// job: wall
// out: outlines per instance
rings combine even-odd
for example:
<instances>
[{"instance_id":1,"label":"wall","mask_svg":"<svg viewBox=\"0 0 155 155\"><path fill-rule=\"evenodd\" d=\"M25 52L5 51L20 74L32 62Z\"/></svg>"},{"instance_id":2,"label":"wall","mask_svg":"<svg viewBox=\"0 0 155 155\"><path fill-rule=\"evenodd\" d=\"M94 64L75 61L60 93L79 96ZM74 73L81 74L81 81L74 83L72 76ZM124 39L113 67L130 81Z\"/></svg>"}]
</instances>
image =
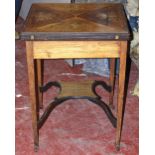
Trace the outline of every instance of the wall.
<instances>
[{"instance_id":1,"label":"wall","mask_svg":"<svg viewBox=\"0 0 155 155\"><path fill-rule=\"evenodd\" d=\"M20 14L19 15L24 19L26 19L27 15L32 4L33 3L70 3L70 0L23 0L22 6L21 7Z\"/></svg>"}]
</instances>

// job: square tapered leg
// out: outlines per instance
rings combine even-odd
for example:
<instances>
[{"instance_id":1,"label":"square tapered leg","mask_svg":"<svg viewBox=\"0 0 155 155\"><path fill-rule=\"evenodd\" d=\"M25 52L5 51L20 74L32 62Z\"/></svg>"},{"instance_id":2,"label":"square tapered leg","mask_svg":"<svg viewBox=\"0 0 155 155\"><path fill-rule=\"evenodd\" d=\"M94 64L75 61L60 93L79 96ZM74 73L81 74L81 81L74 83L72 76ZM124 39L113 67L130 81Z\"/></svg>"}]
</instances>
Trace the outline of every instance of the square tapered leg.
<instances>
[{"instance_id":1,"label":"square tapered leg","mask_svg":"<svg viewBox=\"0 0 155 155\"><path fill-rule=\"evenodd\" d=\"M31 107L32 117L33 134L34 138L34 148L36 152L39 146L39 132L37 124L38 119L37 112L37 106L36 97L35 80L35 71L33 55L33 42L29 41L27 41L26 44L26 49L27 59L28 75L29 86L30 98Z\"/></svg>"},{"instance_id":2,"label":"square tapered leg","mask_svg":"<svg viewBox=\"0 0 155 155\"><path fill-rule=\"evenodd\" d=\"M122 41L121 43L120 41L120 61L119 78L118 94L117 105L117 120L116 137L116 149L119 150L120 148L121 131L122 129L123 114L123 110L124 94L124 89L125 81L126 65L127 49L127 43L126 41Z\"/></svg>"}]
</instances>

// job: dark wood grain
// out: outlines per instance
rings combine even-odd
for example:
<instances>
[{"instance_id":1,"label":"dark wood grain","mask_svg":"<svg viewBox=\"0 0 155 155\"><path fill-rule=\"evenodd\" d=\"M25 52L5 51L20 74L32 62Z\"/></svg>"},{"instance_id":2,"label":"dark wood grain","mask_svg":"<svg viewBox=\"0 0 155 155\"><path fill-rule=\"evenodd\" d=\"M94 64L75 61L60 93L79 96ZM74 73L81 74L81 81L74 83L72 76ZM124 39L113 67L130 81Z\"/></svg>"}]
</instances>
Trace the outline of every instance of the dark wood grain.
<instances>
[{"instance_id":1,"label":"dark wood grain","mask_svg":"<svg viewBox=\"0 0 155 155\"><path fill-rule=\"evenodd\" d=\"M36 63L37 71L36 69L37 75L37 86L38 98L39 106L42 110L43 106L43 94L44 93L40 92L40 88L43 84L43 60L42 59L38 59L37 58Z\"/></svg>"},{"instance_id":2,"label":"dark wood grain","mask_svg":"<svg viewBox=\"0 0 155 155\"><path fill-rule=\"evenodd\" d=\"M109 83L111 87L111 91L109 97L109 106L112 108L114 108L113 102L114 90L115 75L115 58L111 58L110 61L110 76Z\"/></svg>"},{"instance_id":3,"label":"dark wood grain","mask_svg":"<svg viewBox=\"0 0 155 155\"><path fill-rule=\"evenodd\" d=\"M31 8L27 19L26 20L23 32L21 34L21 39L26 40L82 40L87 40L85 39L92 40L125 40L129 39L129 32L126 18L122 4L43 4L39 3L37 4L33 4Z\"/></svg>"}]
</instances>

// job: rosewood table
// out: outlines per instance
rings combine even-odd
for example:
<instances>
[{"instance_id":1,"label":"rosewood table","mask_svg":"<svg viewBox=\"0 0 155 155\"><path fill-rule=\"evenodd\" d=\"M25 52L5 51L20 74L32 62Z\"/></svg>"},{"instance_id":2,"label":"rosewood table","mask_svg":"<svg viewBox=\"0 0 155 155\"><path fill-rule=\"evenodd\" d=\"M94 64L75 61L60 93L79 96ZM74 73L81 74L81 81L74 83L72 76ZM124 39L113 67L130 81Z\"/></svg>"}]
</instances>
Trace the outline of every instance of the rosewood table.
<instances>
[{"instance_id":1,"label":"rosewood table","mask_svg":"<svg viewBox=\"0 0 155 155\"><path fill-rule=\"evenodd\" d=\"M53 109L58 105L69 99L86 99L100 106L104 111L112 124L116 129L116 140L115 138L116 147L119 151L120 146L121 130L122 126L124 89L126 67L127 47L128 41L130 38L130 34L126 18L122 4L50 4L37 3L32 5L24 26L24 28L21 34L21 39L26 41L26 47L28 71L30 97L31 101L32 119L34 138L34 147L37 152L39 145L39 130L46 120ZM76 94L77 91L73 91L79 86L78 84L64 95L62 94L64 85L57 81L50 82L43 86L42 81L42 60L45 59L68 59L81 58L110 58L110 73L109 84L102 81L92 81L90 87L86 87L87 91L78 91L82 94ZM44 112L40 118L39 115L39 107L43 108L42 93L52 86L59 87L61 93L56 99L45 108ZM114 116L111 110L113 104L114 82L115 58L120 58L119 75L119 82L117 106L117 117ZM107 104L101 100L99 95L96 93L95 88L100 84L105 90L109 91L109 103ZM92 89L92 93L87 93L89 88ZM85 87L85 82L82 86Z\"/></svg>"}]
</instances>

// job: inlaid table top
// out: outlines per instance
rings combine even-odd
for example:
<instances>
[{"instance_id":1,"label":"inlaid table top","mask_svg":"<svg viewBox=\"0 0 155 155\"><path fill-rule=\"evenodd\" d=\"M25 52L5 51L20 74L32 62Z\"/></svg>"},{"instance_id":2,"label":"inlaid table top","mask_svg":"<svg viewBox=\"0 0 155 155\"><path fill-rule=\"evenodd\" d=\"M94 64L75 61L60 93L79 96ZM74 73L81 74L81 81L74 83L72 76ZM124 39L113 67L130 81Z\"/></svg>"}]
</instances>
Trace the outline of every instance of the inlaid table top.
<instances>
[{"instance_id":1,"label":"inlaid table top","mask_svg":"<svg viewBox=\"0 0 155 155\"><path fill-rule=\"evenodd\" d=\"M23 31L21 33L21 39L26 40L128 40L130 37L126 16L124 12L123 4L106 4L108 3L102 4L89 3L85 4L67 4L61 3L63 4L45 3L36 3L31 6L30 11L26 20Z\"/></svg>"}]
</instances>

